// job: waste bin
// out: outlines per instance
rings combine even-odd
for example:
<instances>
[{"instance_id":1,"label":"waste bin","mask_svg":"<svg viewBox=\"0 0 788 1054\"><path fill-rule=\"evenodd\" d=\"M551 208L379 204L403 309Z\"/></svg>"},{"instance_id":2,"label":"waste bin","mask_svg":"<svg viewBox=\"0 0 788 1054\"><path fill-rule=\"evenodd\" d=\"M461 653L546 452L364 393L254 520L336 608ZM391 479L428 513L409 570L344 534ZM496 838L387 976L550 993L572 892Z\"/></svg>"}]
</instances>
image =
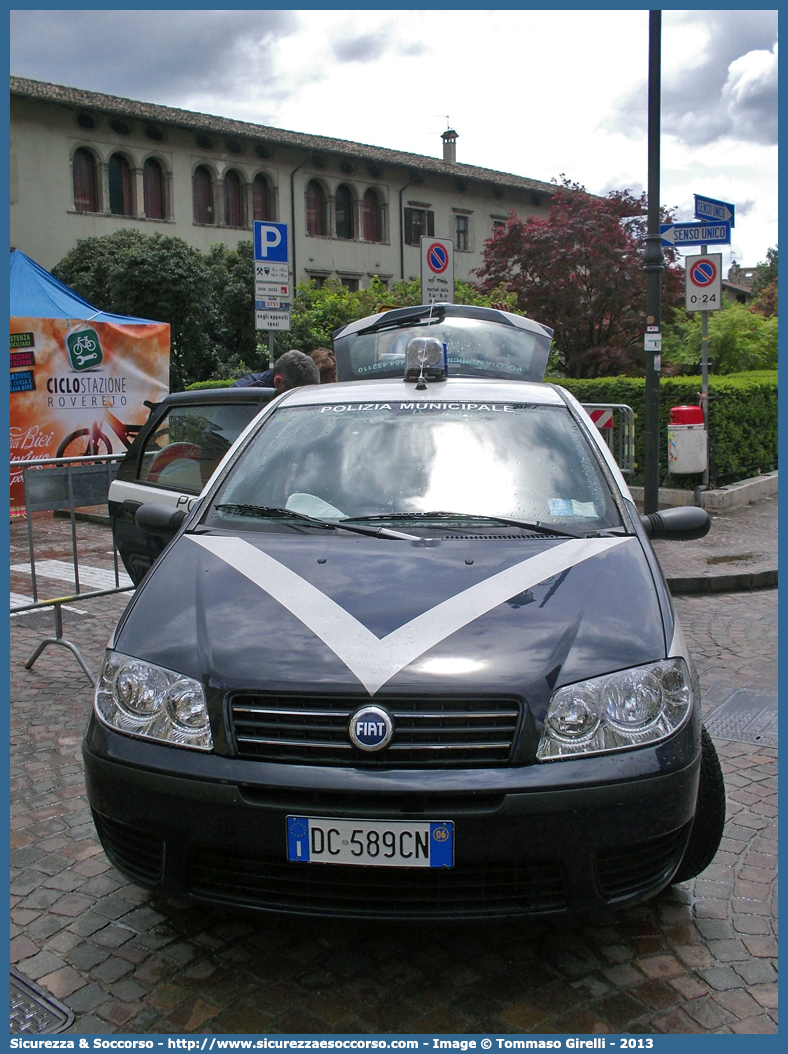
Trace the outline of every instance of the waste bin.
<instances>
[{"instance_id":1,"label":"waste bin","mask_svg":"<svg viewBox=\"0 0 788 1054\"><path fill-rule=\"evenodd\" d=\"M670 409L670 422L667 427L668 443L668 468L672 474L691 474L705 472L707 467L707 435L704 424L702 408L698 406L678 406Z\"/></svg>"}]
</instances>

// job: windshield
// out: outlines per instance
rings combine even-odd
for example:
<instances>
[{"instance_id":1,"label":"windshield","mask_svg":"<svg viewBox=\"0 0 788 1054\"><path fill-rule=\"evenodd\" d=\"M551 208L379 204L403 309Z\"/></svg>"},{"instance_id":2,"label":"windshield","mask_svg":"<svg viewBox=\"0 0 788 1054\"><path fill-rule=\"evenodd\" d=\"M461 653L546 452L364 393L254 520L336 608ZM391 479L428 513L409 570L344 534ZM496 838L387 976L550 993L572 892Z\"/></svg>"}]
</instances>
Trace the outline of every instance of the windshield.
<instances>
[{"instance_id":1,"label":"windshield","mask_svg":"<svg viewBox=\"0 0 788 1054\"><path fill-rule=\"evenodd\" d=\"M384 377L402 377L408 342L415 336L433 336L446 345L447 375L482 376L519 380L543 381L551 340L547 334L487 320L447 316L444 320L428 324L428 318L421 318L406 326L401 325L368 333L352 333L335 340L338 376L340 380L354 380Z\"/></svg>"},{"instance_id":2,"label":"windshield","mask_svg":"<svg viewBox=\"0 0 788 1054\"><path fill-rule=\"evenodd\" d=\"M238 524L239 506L264 510L286 509L325 519L418 515L430 512L507 517L592 531L620 525L621 521L607 483L582 432L564 406L391 401L387 403L350 403L278 409L264 424L243 451L213 499L205 523L219 527Z\"/></svg>"}]
</instances>

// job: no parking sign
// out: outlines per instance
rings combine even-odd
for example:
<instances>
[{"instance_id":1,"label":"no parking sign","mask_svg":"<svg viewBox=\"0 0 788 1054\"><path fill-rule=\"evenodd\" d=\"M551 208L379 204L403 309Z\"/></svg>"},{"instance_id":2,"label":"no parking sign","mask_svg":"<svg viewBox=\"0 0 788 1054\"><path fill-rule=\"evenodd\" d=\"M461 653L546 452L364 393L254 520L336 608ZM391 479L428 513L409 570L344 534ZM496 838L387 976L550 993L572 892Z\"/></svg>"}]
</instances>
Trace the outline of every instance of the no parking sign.
<instances>
[{"instance_id":1,"label":"no parking sign","mask_svg":"<svg viewBox=\"0 0 788 1054\"><path fill-rule=\"evenodd\" d=\"M454 303L454 267L453 256L454 248L453 241L431 237L421 237L421 274L422 302L427 304L432 301Z\"/></svg>"},{"instance_id":2,"label":"no parking sign","mask_svg":"<svg viewBox=\"0 0 788 1054\"><path fill-rule=\"evenodd\" d=\"M721 286L722 254L705 254L685 257L685 307L687 312L696 311L710 311L719 310L721 306Z\"/></svg>"}]
</instances>

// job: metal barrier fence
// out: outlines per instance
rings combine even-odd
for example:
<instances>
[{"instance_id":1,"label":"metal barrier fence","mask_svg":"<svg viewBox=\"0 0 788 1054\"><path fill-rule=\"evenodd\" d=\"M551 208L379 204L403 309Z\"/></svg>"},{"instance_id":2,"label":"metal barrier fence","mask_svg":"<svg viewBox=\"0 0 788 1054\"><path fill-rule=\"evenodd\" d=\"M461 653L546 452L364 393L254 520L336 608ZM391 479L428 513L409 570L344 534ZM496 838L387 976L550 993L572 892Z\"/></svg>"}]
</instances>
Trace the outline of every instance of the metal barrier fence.
<instances>
[{"instance_id":1,"label":"metal barrier fence","mask_svg":"<svg viewBox=\"0 0 788 1054\"><path fill-rule=\"evenodd\" d=\"M583 403L583 407L589 414L611 451L622 473L631 473L634 468L635 436L634 429L634 414L632 408L625 404Z\"/></svg>"},{"instance_id":2,"label":"metal barrier fence","mask_svg":"<svg viewBox=\"0 0 788 1054\"><path fill-rule=\"evenodd\" d=\"M18 472L22 468L32 602L10 606L13 615L52 607L54 615L55 636L42 640L26 664L30 669L47 646L58 645L67 648L75 657L91 682L95 685L95 678L77 646L63 637L62 605L133 590L133 585L122 584L118 553L113 541L112 548L114 587L95 590L83 590L81 586L77 530L77 509L107 504L109 487L124 454L41 459L22 463L15 461L10 463L11 472ZM71 544L74 584L74 591L65 596L41 599L37 572L33 512L68 510L70 514Z\"/></svg>"}]
</instances>

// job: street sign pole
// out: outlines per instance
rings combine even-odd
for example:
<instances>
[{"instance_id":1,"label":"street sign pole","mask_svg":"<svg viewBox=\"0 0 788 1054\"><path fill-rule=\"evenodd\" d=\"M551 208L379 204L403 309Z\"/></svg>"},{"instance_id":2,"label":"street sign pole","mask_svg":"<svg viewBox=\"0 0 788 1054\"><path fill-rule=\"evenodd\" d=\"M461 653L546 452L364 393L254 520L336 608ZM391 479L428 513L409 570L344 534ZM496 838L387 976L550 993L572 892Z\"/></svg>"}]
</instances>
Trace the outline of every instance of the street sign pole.
<instances>
[{"instance_id":1,"label":"street sign pole","mask_svg":"<svg viewBox=\"0 0 788 1054\"><path fill-rule=\"evenodd\" d=\"M701 364L702 380L701 403L703 413L704 427L706 434L706 459L703 477L703 490L708 490L709 482L709 425L708 402L708 311L704 309L701 313L701 325L702 347ZM701 255L707 255L708 249L706 245L701 245Z\"/></svg>"},{"instance_id":2,"label":"street sign pole","mask_svg":"<svg viewBox=\"0 0 788 1054\"><path fill-rule=\"evenodd\" d=\"M708 344L708 316L711 311L720 310L722 305L722 253L709 253L707 244L702 243L699 256L685 256L685 309L688 313L699 311L701 315L701 381L700 404L702 409L706 443L706 454L702 487L695 488L698 492L709 487L709 416L709 390L708 381L709 367ZM734 206L725 204L726 208L732 211Z\"/></svg>"}]
</instances>

